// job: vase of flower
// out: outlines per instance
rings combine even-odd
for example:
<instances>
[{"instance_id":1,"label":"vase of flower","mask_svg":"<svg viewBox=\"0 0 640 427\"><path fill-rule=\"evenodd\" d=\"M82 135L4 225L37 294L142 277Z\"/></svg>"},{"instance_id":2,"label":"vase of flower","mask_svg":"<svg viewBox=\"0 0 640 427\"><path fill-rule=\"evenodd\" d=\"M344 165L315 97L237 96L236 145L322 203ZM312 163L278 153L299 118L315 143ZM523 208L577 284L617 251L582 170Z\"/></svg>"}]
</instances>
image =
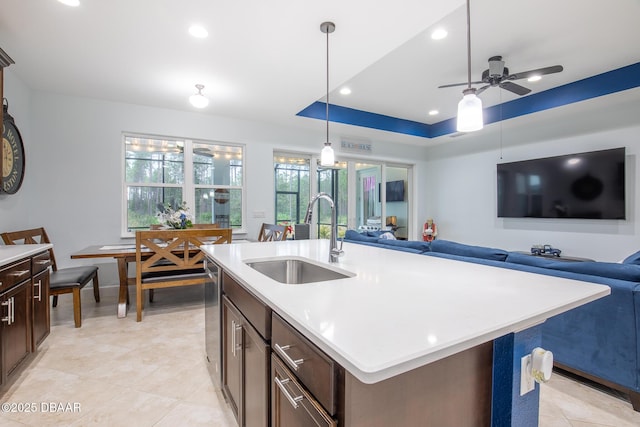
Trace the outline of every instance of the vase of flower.
<instances>
[{"instance_id":1,"label":"vase of flower","mask_svg":"<svg viewBox=\"0 0 640 427\"><path fill-rule=\"evenodd\" d=\"M165 206L163 211L159 212L157 216L160 223L164 225L168 228L179 229L185 229L193 226L192 225L193 218L185 201L179 207L175 208L169 204Z\"/></svg>"}]
</instances>

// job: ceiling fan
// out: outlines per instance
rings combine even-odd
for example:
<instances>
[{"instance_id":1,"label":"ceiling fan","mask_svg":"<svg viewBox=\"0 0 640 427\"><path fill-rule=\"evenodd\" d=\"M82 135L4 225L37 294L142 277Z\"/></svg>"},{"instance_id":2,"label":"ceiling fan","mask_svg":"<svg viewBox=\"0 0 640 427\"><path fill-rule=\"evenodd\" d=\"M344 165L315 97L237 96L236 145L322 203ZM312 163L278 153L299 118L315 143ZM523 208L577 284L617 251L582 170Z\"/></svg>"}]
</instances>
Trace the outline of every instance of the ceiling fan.
<instances>
[{"instance_id":1,"label":"ceiling fan","mask_svg":"<svg viewBox=\"0 0 640 427\"><path fill-rule=\"evenodd\" d=\"M528 94L532 90L511 81L527 78L560 72L563 71L563 67L558 65L511 74L500 56L494 56L489 59L489 69L483 71L482 76L482 80L473 82L470 84L479 84L486 83L486 85L476 90L476 96L490 87L498 86L503 89L507 90L521 96ZM443 88L468 85L470 83L466 82L464 83L458 83L439 86L438 88Z\"/></svg>"}]
</instances>

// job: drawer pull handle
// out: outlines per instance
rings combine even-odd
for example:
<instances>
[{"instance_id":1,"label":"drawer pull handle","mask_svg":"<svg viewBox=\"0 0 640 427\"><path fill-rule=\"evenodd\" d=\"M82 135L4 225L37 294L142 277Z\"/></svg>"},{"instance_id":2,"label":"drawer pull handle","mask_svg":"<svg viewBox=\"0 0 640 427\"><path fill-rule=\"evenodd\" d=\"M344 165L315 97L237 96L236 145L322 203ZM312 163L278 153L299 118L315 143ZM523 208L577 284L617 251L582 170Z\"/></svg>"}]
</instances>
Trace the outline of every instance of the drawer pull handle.
<instances>
[{"instance_id":1,"label":"drawer pull handle","mask_svg":"<svg viewBox=\"0 0 640 427\"><path fill-rule=\"evenodd\" d=\"M231 337L232 355L237 358L237 350L241 348L239 344L238 346L236 333L239 329L241 332L242 328L242 324L236 323L234 319L231 323L232 331Z\"/></svg>"},{"instance_id":2,"label":"drawer pull handle","mask_svg":"<svg viewBox=\"0 0 640 427\"><path fill-rule=\"evenodd\" d=\"M278 387L293 407L295 410L299 407L298 403L304 399L303 395L294 397L286 390L285 385L290 382L290 378L286 378L281 380L274 376L274 381Z\"/></svg>"},{"instance_id":3,"label":"drawer pull handle","mask_svg":"<svg viewBox=\"0 0 640 427\"><path fill-rule=\"evenodd\" d=\"M6 325L11 325L14 321L15 320L14 305L14 297L12 297L8 299L8 300L1 303L2 306L7 306L7 316L0 319L2 322L6 322L8 324Z\"/></svg>"},{"instance_id":4,"label":"drawer pull handle","mask_svg":"<svg viewBox=\"0 0 640 427\"><path fill-rule=\"evenodd\" d=\"M304 359L299 359L295 360L285 352L291 348L291 345L280 346L277 342L274 346L276 351L287 363L290 367L296 371L298 371L298 367L304 362Z\"/></svg>"},{"instance_id":5,"label":"drawer pull handle","mask_svg":"<svg viewBox=\"0 0 640 427\"><path fill-rule=\"evenodd\" d=\"M50 259L45 259L47 260L39 260L35 261L36 264L43 265L49 265L50 261Z\"/></svg>"},{"instance_id":6,"label":"drawer pull handle","mask_svg":"<svg viewBox=\"0 0 640 427\"><path fill-rule=\"evenodd\" d=\"M26 274L29 274L30 272L30 270L20 270L18 271L12 272L11 275L15 277L20 277Z\"/></svg>"}]
</instances>

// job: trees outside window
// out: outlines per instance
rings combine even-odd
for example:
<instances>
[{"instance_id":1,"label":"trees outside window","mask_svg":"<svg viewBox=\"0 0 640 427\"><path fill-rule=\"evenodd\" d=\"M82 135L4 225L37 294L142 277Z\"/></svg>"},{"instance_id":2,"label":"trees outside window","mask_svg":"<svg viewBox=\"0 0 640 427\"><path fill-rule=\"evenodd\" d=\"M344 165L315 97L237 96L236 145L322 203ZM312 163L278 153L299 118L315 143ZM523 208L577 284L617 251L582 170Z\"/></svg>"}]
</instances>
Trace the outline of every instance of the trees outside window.
<instances>
[{"instance_id":1,"label":"trees outside window","mask_svg":"<svg viewBox=\"0 0 640 427\"><path fill-rule=\"evenodd\" d=\"M243 160L244 151L242 146L219 143L133 135L124 135L124 194L123 235L130 235L138 229L147 229L151 225L159 223L157 215L163 208L169 205L175 208L185 200L193 215L195 223L218 223L220 227L242 229L245 216L243 206L244 182Z\"/></svg>"}]
</instances>

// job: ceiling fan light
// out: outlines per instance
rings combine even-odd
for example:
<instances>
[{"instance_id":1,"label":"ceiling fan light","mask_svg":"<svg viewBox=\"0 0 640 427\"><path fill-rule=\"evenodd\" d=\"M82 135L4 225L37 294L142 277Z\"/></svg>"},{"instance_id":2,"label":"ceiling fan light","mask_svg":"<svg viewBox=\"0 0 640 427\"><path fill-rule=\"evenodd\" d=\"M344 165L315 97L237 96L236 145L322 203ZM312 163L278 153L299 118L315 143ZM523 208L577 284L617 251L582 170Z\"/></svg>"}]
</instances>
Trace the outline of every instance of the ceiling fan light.
<instances>
[{"instance_id":1,"label":"ceiling fan light","mask_svg":"<svg viewBox=\"0 0 640 427\"><path fill-rule=\"evenodd\" d=\"M323 149L321 151L321 158L320 162L322 166L334 166L335 160L334 150L332 148L330 143L326 142Z\"/></svg>"},{"instance_id":2,"label":"ceiling fan light","mask_svg":"<svg viewBox=\"0 0 640 427\"><path fill-rule=\"evenodd\" d=\"M462 100L458 103L457 124L457 132L471 132L479 130L483 128L483 112L481 99L476 96L475 89L465 89L463 92L464 95Z\"/></svg>"}]
</instances>

